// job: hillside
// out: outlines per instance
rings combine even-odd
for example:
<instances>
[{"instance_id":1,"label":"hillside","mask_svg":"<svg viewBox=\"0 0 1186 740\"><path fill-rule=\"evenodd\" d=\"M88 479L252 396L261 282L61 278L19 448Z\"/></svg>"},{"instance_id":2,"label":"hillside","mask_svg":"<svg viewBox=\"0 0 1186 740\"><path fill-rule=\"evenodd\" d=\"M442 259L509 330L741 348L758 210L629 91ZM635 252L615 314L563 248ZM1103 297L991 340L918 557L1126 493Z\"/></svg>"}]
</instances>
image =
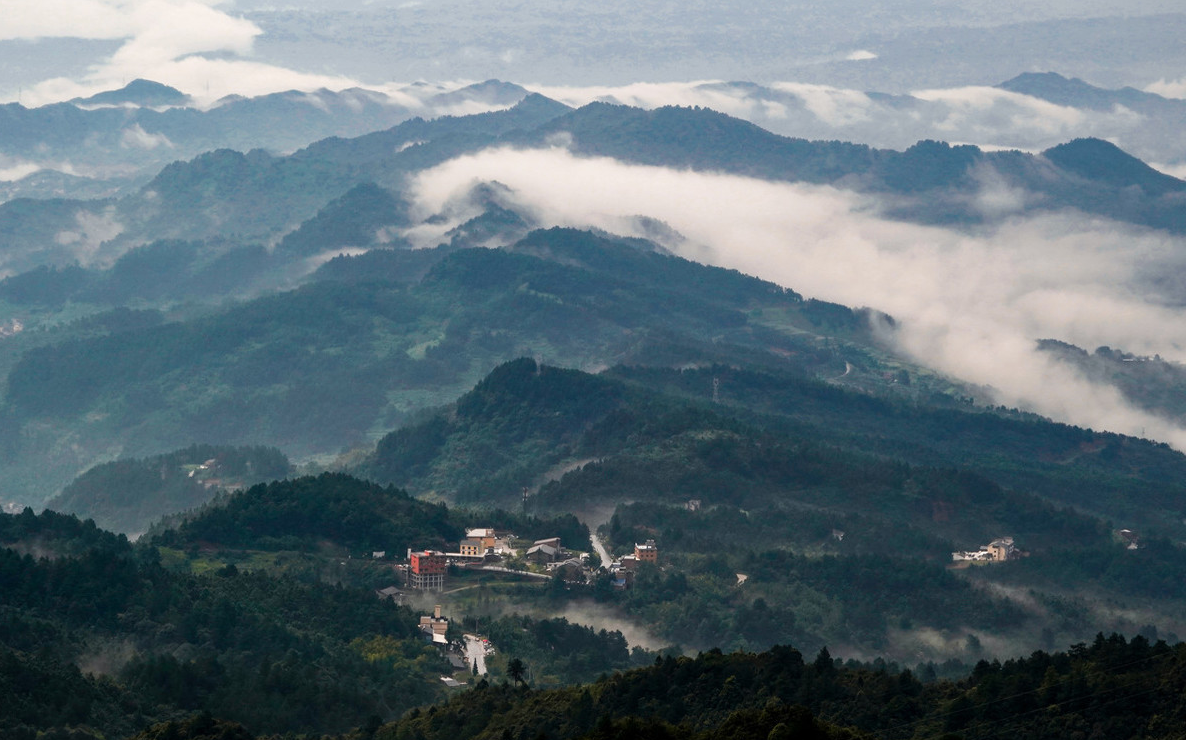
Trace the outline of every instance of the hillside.
<instances>
[{"instance_id":1,"label":"hillside","mask_svg":"<svg viewBox=\"0 0 1186 740\"><path fill-rule=\"evenodd\" d=\"M265 448L236 448L205 445L194 445L188 448L144 459L126 459L103 464L90 469L73 481L46 504L49 509L94 520L100 527L114 531L138 534L143 532L155 521L166 515L198 507L220 492L242 488L257 482L286 477L292 469L286 457L277 450Z\"/></svg>"},{"instance_id":2,"label":"hillside","mask_svg":"<svg viewBox=\"0 0 1186 740\"><path fill-rule=\"evenodd\" d=\"M597 597L653 627L663 639L698 648L760 649L784 641L814 650L823 644L891 655L957 653L969 634L990 642L1010 640L1034 647L1085 638L1090 625L1130 631L1145 625L1115 619L1101 604L1127 601L1163 630L1182 630L1175 613L1186 592L1165 583L1186 561L1183 550L1157 538L1179 531L1172 513L1184 494L1176 476L1137 461L1157 459L1177 470L1182 456L1159 447L1056 425L1036 418L881 399L788 373L740 371L723 366L682 370L617 368L597 376L543 366L526 359L503 365L447 409L381 439L372 456L354 466L357 473L428 495L484 506L513 506L522 487L532 491L526 505L537 514L572 512L607 523L600 535L611 552L621 553L650 538L662 543L663 569L638 575L640 586L626 593L597 592ZM974 568L955 577L945 570L953 553L1008 534L1029 556L1001 566ZM1127 550L1112 529L1117 521L1141 533L1141 550ZM997 582L1030 589L1026 598L988 585Z\"/></svg>"},{"instance_id":3,"label":"hillside","mask_svg":"<svg viewBox=\"0 0 1186 740\"><path fill-rule=\"evenodd\" d=\"M18 516L0 515L0 581L5 597L0 616L0 683L8 700L0 704L0 732L7 737L36 737L37 730L79 728L77 737L125 737L153 723L201 710L269 732L341 732L358 725L371 714L392 716L443 695L438 675L444 661L416 637L415 615L368 592L226 569L201 577L163 569L157 549L133 548L125 539L98 535L92 524L79 527L77 519L28 511Z\"/></svg>"},{"instance_id":4,"label":"hillside","mask_svg":"<svg viewBox=\"0 0 1186 740\"><path fill-rule=\"evenodd\" d=\"M493 686L461 696L434 713L418 713L380 729L375 737L396 738L413 731L428 739L452 737L495 738L505 732L516 738L542 733L559 738L692 737L696 739L790 737L816 738L978 736L1005 730L1042 736L1064 736L1089 727L1111 737L1172 737L1184 721L1176 700L1183 648L1101 635L1093 642L1055 654L1038 653L1017 662L979 664L970 678L957 682L922 683L911 673L834 665L825 650L809 661L796 650L784 646L759 655L707 653L692 659L663 659L653 667L622 674L588 687L548 692L525 692Z\"/></svg>"},{"instance_id":5,"label":"hillside","mask_svg":"<svg viewBox=\"0 0 1186 740\"><path fill-rule=\"evenodd\" d=\"M861 342L867 333L860 317L846 308L803 299L792 292L740 274L652 253L650 244L566 230L540 232L504 250L471 249L392 257L380 269L366 268L366 280L347 277L352 264L375 266L376 255L342 259L320 279L293 290L185 319L114 331L82 331L70 324L52 333L18 335L14 348L33 342L8 372L0 444L14 490L35 501L102 458L150 456L204 439L226 444L275 446L294 456L338 451L377 438L416 411L454 400L498 364L518 356L538 354L554 362L585 367L628 361L689 362L718 359L742 351L766 363L779 363L777 351L808 372L831 372L849 357L872 369L880 361L847 344L825 347L817 337L833 335ZM408 267L425 274L409 286ZM57 443L65 433L77 440L67 447ZM861 376L884 386L873 372Z\"/></svg>"}]
</instances>

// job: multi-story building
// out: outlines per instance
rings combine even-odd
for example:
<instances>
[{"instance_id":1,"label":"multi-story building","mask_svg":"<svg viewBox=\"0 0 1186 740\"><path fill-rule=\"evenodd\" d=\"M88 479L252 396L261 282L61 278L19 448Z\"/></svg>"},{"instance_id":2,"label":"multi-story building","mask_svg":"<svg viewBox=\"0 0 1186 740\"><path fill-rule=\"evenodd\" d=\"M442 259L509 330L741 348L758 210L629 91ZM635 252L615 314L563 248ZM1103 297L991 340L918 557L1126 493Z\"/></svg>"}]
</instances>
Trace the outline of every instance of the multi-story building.
<instances>
[{"instance_id":1,"label":"multi-story building","mask_svg":"<svg viewBox=\"0 0 1186 740\"><path fill-rule=\"evenodd\" d=\"M655 540L649 539L643 544L635 543L634 558L641 563L648 563L657 564L658 551Z\"/></svg>"},{"instance_id":2,"label":"multi-story building","mask_svg":"<svg viewBox=\"0 0 1186 740\"><path fill-rule=\"evenodd\" d=\"M496 548L499 544L496 530L488 528L477 528L467 531L466 538L460 542L459 551L463 556L484 556L488 551Z\"/></svg>"},{"instance_id":3,"label":"multi-story building","mask_svg":"<svg viewBox=\"0 0 1186 740\"><path fill-rule=\"evenodd\" d=\"M443 590L445 575L447 571L447 560L445 554L431 549L419 552L412 552L409 557L410 563L408 572L409 586L416 589L427 590Z\"/></svg>"}]
</instances>

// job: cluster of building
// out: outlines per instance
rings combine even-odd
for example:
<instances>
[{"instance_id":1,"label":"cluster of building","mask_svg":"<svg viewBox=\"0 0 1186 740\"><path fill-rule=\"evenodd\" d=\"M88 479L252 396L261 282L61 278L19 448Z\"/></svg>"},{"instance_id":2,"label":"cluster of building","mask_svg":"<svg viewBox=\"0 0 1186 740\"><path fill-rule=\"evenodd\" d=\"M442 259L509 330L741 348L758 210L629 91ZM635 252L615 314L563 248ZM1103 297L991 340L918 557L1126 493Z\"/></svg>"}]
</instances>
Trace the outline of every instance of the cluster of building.
<instances>
[{"instance_id":1,"label":"cluster of building","mask_svg":"<svg viewBox=\"0 0 1186 740\"><path fill-rule=\"evenodd\" d=\"M648 539L642 544L635 543L633 554L624 555L609 565L608 570L613 577L615 586L619 588L629 588L633 586L635 574L640 566L644 563L657 564L658 560L658 549L654 539Z\"/></svg>"},{"instance_id":2,"label":"cluster of building","mask_svg":"<svg viewBox=\"0 0 1186 740\"><path fill-rule=\"evenodd\" d=\"M1013 537L1002 537L994 540L987 545L983 545L976 551L957 551L952 553L952 560L959 562L965 561L984 562L1003 562L1021 556L1021 552L1015 548Z\"/></svg>"},{"instance_id":3,"label":"cluster of building","mask_svg":"<svg viewBox=\"0 0 1186 740\"><path fill-rule=\"evenodd\" d=\"M535 541L528 547L514 547L516 540L513 534L488 528L470 529L460 543L456 552L444 552L436 550L408 551L408 565L397 567L405 572L405 585L412 589L431 591L443 591L450 564L462 567L483 567L500 561L505 557L519 557L521 549L523 559L530 563L543 566L549 570L568 565L581 564L580 558L564 548L558 536Z\"/></svg>"},{"instance_id":4,"label":"cluster of building","mask_svg":"<svg viewBox=\"0 0 1186 740\"><path fill-rule=\"evenodd\" d=\"M402 575L403 587L418 591L443 591L451 567L512 573L543 579L559 576L568 583L590 583L596 576L595 570L589 567L587 554L570 551L564 547L559 536L537 540L528 545L507 532L499 532L490 528L470 529L459 543L456 553L436 550L407 550L407 564L395 565L396 572ZM632 553L622 556L606 566L617 588L632 588L636 572L643 563L658 564L658 547L652 538L642 543L636 543ZM508 569L500 565L503 558L520 558L536 568L530 571ZM402 601L403 594L394 586L378 592L382 597ZM378 559L387 557L386 551L374 551L371 556Z\"/></svg>"}]
</instances>

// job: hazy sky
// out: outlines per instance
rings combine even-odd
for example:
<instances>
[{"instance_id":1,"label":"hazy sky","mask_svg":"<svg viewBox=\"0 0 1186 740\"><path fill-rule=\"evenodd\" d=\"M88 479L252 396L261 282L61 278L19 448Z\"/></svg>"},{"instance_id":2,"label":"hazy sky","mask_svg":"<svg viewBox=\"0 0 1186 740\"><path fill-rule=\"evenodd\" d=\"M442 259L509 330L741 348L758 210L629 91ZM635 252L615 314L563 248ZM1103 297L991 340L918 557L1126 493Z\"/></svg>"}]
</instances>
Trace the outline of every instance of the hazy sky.
<instances>
[{"instance_id":1,"label":"hazy sky","mask_svg":"<svg viewBox=\"0 0 1186 740\"><path fill-rule=\"evenodd\" d=\"M164 0L0 0L0 97L34 104L115 87L137 77L148 77L198 95L251 94L282 89L413 81L499 78L522 83L591 85L707 79L808 82L893 92L929 87L996 83L1023 71L1057 71L1108 86L1128 84L1182 94L1186 69L1186 16L1177 0L1151 0L1119 6L1094 0L1051 3L883 0L712 2L652 2L552 0L407 0L380 2Z\"/></svg>"}]
</instances>

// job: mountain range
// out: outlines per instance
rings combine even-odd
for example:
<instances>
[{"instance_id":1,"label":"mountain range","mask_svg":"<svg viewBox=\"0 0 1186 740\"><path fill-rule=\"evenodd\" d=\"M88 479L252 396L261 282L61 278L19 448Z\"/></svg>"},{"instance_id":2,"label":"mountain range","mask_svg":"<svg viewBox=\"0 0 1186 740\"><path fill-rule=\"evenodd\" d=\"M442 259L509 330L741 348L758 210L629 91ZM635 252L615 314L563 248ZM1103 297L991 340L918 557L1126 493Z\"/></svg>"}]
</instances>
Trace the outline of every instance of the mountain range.
<instances>
[{"instance_id":1,"label":"mountain range","mask_svg":"<svg viewBox=\"0 0 1186 740\"><path fill-rule=\"evenodd\" d=\"M1157 294L1136 313L1110 301L1082 321L1113 322L1122 338L1186 303L1186 286L1171 255L1186 231L1186 184L1102 138L1073 138L1028 154L925 139L902 149L785 136L710 108L563 102L502 83L401 93L422 102L398 110L365 91L227 101L202 113L174 90L140 80L122 90L35 112L94 124L96 163L122 145L110 136L161 136L155 122L174 121L170 144L207 147L195 132L211 122L245 140L315 110L307 128L288 127L292 151L218 143L91 199L18 197L0 206L0 500L0 695L0 733L20 737L250 738L255 733L385 737L908 737L1021 728L1052 735L1172 737L1181 732L1178 679L1186 599L1186 456L1167 443L1065 423L1000 403L998 390L937 371L904 338L908 321L874 305L830 303L795 287L809 272L780 271L780 282L709 264L713 243L649 209L660 195L717 223L738 217L716 200L753 197L757 222L790 207L878 220L854 239L926 259L925 246L972 253L987 284L1009 258L1084 274L1094 253L1066 262L1056 244L1106 230L1157 244L1150 267L1115 276L1115 290ZM1079 348L1069 336L1018 335L1027 352L1093 390L1074 404L1120 403L1172 428L1183 414L1181 365L1122 347ZM573 560L562 570L523 575L524 557L507 553L500 570L450 568L448 593L415 594L396 587L404 554L419 548L450 550L473 528L495 529L520 547L560 538ZM1023 75L994 93L1112 114L1120 106L1169 121L1173 107L1135 91L1106 91L1048 75ZM452 666L418 637L415 612L390 600L451 613L446 643L480 633L495 644L486 678ZM598 175L613 167L653 186L618 211L580 219L533 193L522 169L582 165L544 183L595 212L624 180ZM813 244L812 220L797 221L760 259L784 263ZM596 567L651 542L657 557L626 577ZM973 308L949 319L993 347L982 319L996 308L963 295ZM835 249L811 267L852 276L851 254ZM900 294L926 287L909 271L877 275ZM1058 238L1002 245L1036 222ZM1041 299L1051 284L1038 284L1039 309L1072 313L1077 304ZM408 115L470 106L492 110L424 119ZM763 234L738 229L727 240L738 251ZM909 112L914 99L867 98ZM1086 279L1073 287L1117 295Z\"/></svg>"},{"instance_id":2,"label":"mountain range","mask_svg":"<svg viewBox=\"0 0 1186 740\"><path fill-rule=\"evenodd\" d=\"M451 87L418 83L400 88L294 91L252 97L231 96L202 107L176 89L146 80L134 80L122 89L32 109L14 102L0 107L0 167L11 167L13 174L0 181L0 200L22 197L102 197L133 193L166 164L218 148L288 153L328 136L356 136L418 117L480 113L512 107L531 93L523 86L496 80ZM630 89L560 91L563 102L575 107L594 101L658 108L681 100L728 112L778 134L813 139L855 141L882 148L902 149L927 138L1036 152L1071 138L1093 137L1109 140L1144 160L1178 168L1186 161L1186 142L1182 134L1186 102L1130 88L1114 90L1051 73L1024 73L996 86L888 94L793 83L704 82L645 91Z\"/></svg>"}]
</instances>

